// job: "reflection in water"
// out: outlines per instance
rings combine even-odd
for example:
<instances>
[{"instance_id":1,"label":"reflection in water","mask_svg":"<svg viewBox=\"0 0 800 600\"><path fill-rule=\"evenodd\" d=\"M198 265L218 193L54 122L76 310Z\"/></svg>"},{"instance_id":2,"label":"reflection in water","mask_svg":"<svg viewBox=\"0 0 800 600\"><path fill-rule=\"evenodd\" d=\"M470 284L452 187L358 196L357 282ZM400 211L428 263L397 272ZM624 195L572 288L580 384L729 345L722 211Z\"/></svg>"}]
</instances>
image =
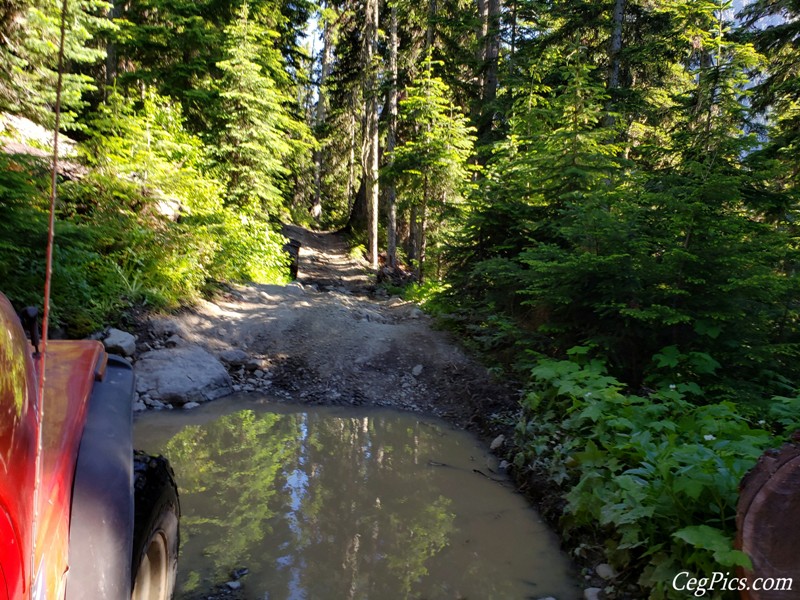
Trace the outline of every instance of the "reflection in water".
<instances>
[{"instance_id":1,"label":"reflection in water","mask_svg":"<svg viewBox=\"0 0 800 600\"><path fill-rule=\"evenodd\" d=\"M195 411L144 415L137 420L136 445L150 452L163 452L172 462L180 488L183 513L178 597L228 580L234 568L250 569L243 580L246 598L270 599L537 598L552 595L564 600L578 596L569 582L569 569L549 531L538 520L522 498L488 477L487 458L471 437L437 422L404 413L310 408L294 413L239 398L212 404Z\"/></svg>"}]
</instances>

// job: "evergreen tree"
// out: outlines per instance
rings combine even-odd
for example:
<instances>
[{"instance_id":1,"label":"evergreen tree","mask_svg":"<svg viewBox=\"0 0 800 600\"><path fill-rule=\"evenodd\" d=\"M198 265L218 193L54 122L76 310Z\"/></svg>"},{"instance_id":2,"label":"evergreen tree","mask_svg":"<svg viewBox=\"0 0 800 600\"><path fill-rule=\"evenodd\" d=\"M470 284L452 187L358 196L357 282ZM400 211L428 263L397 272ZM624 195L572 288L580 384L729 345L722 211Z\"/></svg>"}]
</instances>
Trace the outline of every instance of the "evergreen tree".
<instances>
[{"instance_id":1,"label":"evergreen tree","mask_svg":"<svg viewBox=\"0 0 800 600\"><path fill-rule=\"evenodd\" d=\"M439 78L433 75L433 62L429 53L418 79L405 90L406 96L400 103L399 127L405 131L404 141L399 144L393 153L387 174L397 182L399 202L406 207L416 207L417 221L410 224L417 229L415 253L418 280L423 281L425 270L426 248L430 234L434 234L445 226L444 221L456 211L469 184L470 170L468 163L474 148L474 129L469 126L466 118L451 104L448 86Z\"/></svg>"},{"instance_id":2,"label":"evergreen tree","mask_svg":"<svg viewBox=\"0 0 800 600\"><path fill-rule=\"evenodd\" d=\"M0 34L4 38L0 49L0 109L23 115L46 126L53 126L52 108L55 103L58 55L62 3L57 0L35 2L19 1L4 4L0 12ZM84 94L95 87L90 76L75 73L75 66L90 65L99 61L104 55L104 51L90 45L99 33L109 28L109 22L104 18L108 5L103 0L70 0L67 4L65 48L65 64L73 66L65 75L62 94L62 123L65 128L75 126L78 111L85 106Z\"/></svg>"},{"instance_id":3,"label":"evergreen tree","mask_svg":"<svg viewBox=\"0 0 800 600\"><path fill-rule=\"evenodd\" d=\"M271 34L251 19L249 5L244 1L234 23L226 29L225 59L216 65L222 73L219 88L223 110L223 127L218 148L218 162L227 182L227 203L253 214L276 215L283 206L286 178L290 173L289 158L308 147L309 136L307 127L293 119L286 107L293 101L275 83L259 62L259 58L264 56L263 46L269 43ZM280 65L280 53L273 49L270 58Z\"/></svg>"}]
</instances>

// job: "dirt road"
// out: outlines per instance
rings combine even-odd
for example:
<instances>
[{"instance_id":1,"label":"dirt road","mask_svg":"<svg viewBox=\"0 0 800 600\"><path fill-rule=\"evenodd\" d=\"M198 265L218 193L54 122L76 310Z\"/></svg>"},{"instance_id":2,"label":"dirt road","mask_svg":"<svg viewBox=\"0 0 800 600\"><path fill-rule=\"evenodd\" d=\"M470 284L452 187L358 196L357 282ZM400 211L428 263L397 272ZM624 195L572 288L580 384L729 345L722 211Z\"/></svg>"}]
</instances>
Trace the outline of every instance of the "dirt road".
<instances>
[{"instance_id":1,"label":"dirt road","mask_svg":"<svg viewBox=\"0 0 800 600\"><path fill-rule=\"evenodd\" d=\"M436 415L488 437L500 432L495 417L515 411L515 403L509 390L493 381L488 371L466 355L449 335L434 328L432 320L416 305L388 295L376 286L365 262L350 257L344 238L334 233L318 233L288 225L284 234L301 242L298 280L288 286L247 285L233 287L213 302L205 302L172 320L168 328L155 319L148 335L156 339L166 329L178 329L182 337L218 355L233 350L249 360L249 368L235 364L230 370L238 391L266 391L283 401L327 405L369 405L390 407Z\"/></svg>"}]
</instances>

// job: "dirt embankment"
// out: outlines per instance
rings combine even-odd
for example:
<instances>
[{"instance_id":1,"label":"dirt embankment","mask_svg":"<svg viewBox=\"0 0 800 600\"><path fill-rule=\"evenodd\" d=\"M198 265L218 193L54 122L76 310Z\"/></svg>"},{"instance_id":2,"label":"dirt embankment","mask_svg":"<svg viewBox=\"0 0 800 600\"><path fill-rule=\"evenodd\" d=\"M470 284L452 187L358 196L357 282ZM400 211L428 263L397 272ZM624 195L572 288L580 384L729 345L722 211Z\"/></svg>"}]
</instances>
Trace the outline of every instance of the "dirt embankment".
<instances>
[{"instance_id":1,"label":"dirt embankment","mask_svg":"<svg viewBox=\"0 0 800 600\"><path fill-rule=\"evenodd\" d=\"M502 432L497 419L517 410L513 392L494 381L486 369L467 356L449 335L434 328L431 319L414 304L389 295L376 286L365 262L350 257L344 237L333 233L319 233L288 225L284 234L300 242L298 281L286 287L257 285L236 286L212 302L206 302L177 317L170 317L170 327L155 319L139 341L156 343L177 328L187 341L204 347L215 355L233 350L248 358L250 366L231 366L230 371L237 390L266 392L282 401L329 405L374 405L437 415L488 438Z\"/></svg>"}]
</instances>

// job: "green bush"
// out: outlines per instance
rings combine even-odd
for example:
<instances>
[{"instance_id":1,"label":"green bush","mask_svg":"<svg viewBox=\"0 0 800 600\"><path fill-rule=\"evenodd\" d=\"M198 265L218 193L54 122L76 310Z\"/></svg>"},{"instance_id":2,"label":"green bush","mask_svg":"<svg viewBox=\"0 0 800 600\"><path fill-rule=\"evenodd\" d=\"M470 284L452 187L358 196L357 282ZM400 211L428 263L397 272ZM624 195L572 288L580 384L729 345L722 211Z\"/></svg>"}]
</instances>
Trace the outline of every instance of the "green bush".
<instances>
[{"instance_id":1,"label":"green bush","mask_svg":"<svg viewBox=\"0 0 800 600\"><path fill-rule=\"evenodd\" d=\"M733 404L727 402L698 406L686 399L697 391L693 382L676 381L646 395L625 394L621 382L608 375L602 362L586 359L587 347L571 349L571 361L542 360L532 371L532 381L523 402L524 415L517 427L517 466L533 468L557 483L566 503L561 523L566 536L580 538L598 527L606 557L628 581L634 577L655 598L677 597L670 582L680 570L701 573L750 564L748 557L732 548L739 481L773 440L766 430L751 426Z\"/></svg>"}]
</instances>

